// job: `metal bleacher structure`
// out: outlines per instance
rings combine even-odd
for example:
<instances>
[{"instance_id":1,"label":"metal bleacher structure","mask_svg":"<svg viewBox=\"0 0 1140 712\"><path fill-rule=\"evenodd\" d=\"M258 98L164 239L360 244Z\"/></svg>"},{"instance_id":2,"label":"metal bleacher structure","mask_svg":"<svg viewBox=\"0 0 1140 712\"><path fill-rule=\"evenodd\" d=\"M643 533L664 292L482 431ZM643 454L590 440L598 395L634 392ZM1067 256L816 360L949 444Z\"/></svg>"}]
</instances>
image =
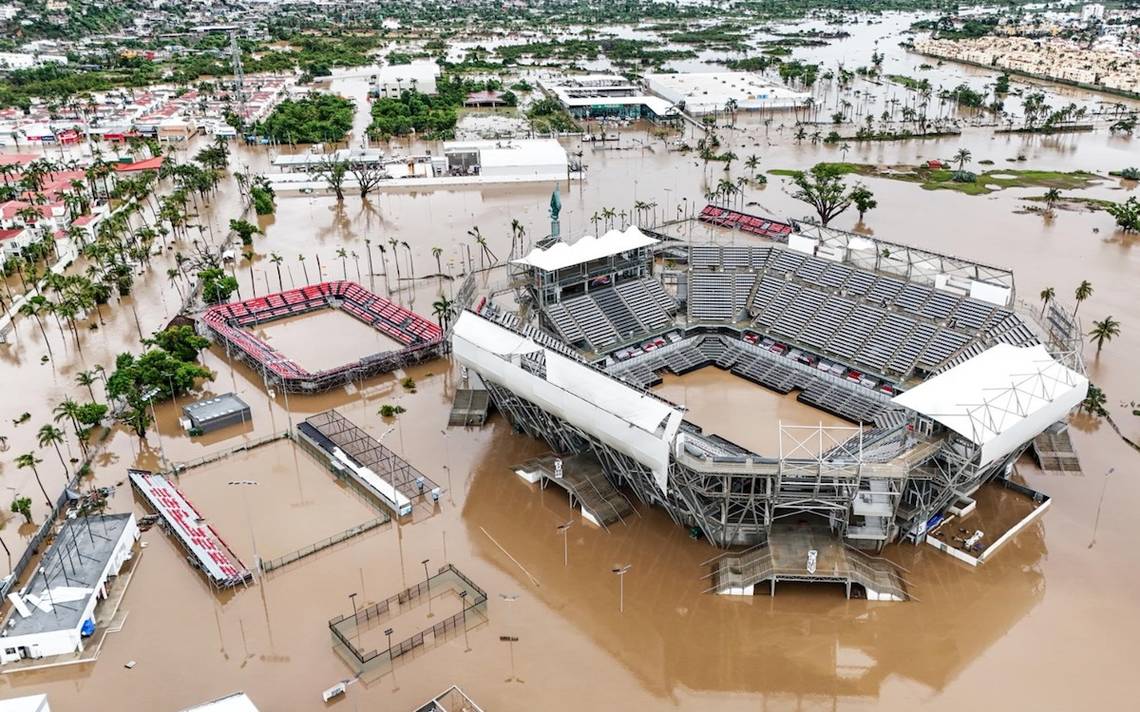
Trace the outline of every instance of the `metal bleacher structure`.
<instances>
[{"instance_id":1,"label":"metal bleacher structure","mask_svg":"<svg viewBox=\"0 0 1140 712\"><path fill-rule=\"evenodd\" d=\"M532 305L541 316L541 324L567 344L585 352L602 353L617 346L672 329L679 306L652 275L652 245L657 242L633 226L624 232L613 230L600 237L587 236L572 245L560 242L533 250L530 254L513 262L511 279L518 289L520 300Z\"/></svg>"},{"instance_id":2,"label":"metal bleacher structure","mask_svg":"<svg viewBox=\"0 0 1140 712\"><path fill-rule=\"evenodd\" d=\"M776 246L696 246L691 246L687 311L690 323L734 323L748 326L783 343L842 361L857 369L897 383L950 368L997 343L1027 346L1039 342L1037 333L1010 308L931 286Z\"/></svg>"},{"instance_id":3,"label":"metal bleacher structure","mask_svg":"<svg viewBox=\"0 0 1140 712\"><path fill-rule=\"evenodd\" d=\"M1041 322L1016 305L1011 272L957 258L811 225L800 225L762 245L685 245L688 265L681 273L680 313L668 321L648 319L668 296L650 269L591 288L566 278L559 285L562 298L546 300L538 309L540 326L490 303L459 318L453 348L459 361L482 376L493 404L519 431L546 441L561 458L592 454L614 486L627 489L719 546L750 545L772 548L756 553L759 561L797 540L785 525L807 520L846 547L872 552L895 540L923 541L927 530L953 503L991 479L1006 476L1037 433L994 446L1003 416L1033 420L1034 428L1063 421L1082 383L1080 364L1061 358L1080 328L1063 309ZM754 453L683 419L684 409L649 392L665 371L679 375L712 364L736 375L851 421L852 427L802 427L762 423L756 427L779 427L779 452ZM921 408L900 404L907 393L944 374L975 388L970 400L954 407L966 426L940 411L929 388ZM756 566L751 584L728 578L721 588L746 588L761 580L798 580L778 568ZM998 365L992 376L955 369L983 353ZM845 572L870 564L855 554L841 555ZM515 292L526 305L540 303L534 293ZM685 262L676 244L668 244L672 261ZM897 573L879 571L877 581L898 581ZM897 596L896 588L882 584L878 594ZM598 275L582 270L580 280L593 281ZM512 281L536 283L533 274Z\"/></svg>"},{"instance_id":4,"label":"metal bleacher structure","mask_svg":"<svg viewBox=\"0 0 1140 712\"><path fill-rule=\"evenodd\" d=\"M248 363L267 380L291 392L317 392L344 385L365 377L387 372L441 355L446 347L442 331L437 324L350 281L330 281L236 302L213 305L202 314L201 321L208 333L225 345L228 353ZM399 343L400 348L367 356L340 366L314 373L309 371L259 338L248 329L277 320L327 308L338 309Z\"/></svg>"}]
</instances>

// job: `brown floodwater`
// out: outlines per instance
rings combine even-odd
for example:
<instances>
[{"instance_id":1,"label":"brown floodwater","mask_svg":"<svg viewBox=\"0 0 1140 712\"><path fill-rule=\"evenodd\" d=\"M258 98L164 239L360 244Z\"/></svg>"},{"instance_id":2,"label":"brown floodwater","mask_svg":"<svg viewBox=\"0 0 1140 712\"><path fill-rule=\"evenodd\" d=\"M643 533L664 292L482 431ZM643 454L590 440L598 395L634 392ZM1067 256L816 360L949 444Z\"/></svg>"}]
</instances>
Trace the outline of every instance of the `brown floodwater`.
<instances>
[{"instance_id":1,"label":"brown floodwater","mask_svg":"<svg viewBox=\"0 0 1140 712\"><path fill-rule=\"evenodd\" d=\"M254 333L282 354L286 354L303 368L313 373L341 366L366 356L403 348L399 343L366 324L339 309L328 308L271 322L253 329ZM330 348L330 344L341 344L336 348Z\"/></svg>"},{"instance_id":2,"label":"brown floodwater","mask_svg":"<svg viewBox=\"0 0 1140 712\"><path fill-rule=\"evenodd\" d=\"M797 401L798 392L781 395L712 365L679 376L663 373L662 383L652 389L656 394L687 408L686 419L701 427L706 433L715 434L759 454L771 457L780 456L781 446L792 447L791 442L800 433L799 442L807 437L807 428L850 428L850 432L834 431L842 440L854 434L857 425ZM782 444L781 426L789 430Z\"/></svg>"},{"instance_id":3,"label":"brown floodwater","mask_svg":"<svg viewBox=\"0 0 1140 712\"><path fill-rule=\"evenodd\" d=\"M1075 419L1074 441L1083 458L1084 476L1045 476L1024 460L1018 470L1025 483L1052 496L1052 509L976 570L927 547L890 546L885 555L907 567L916 601L900 604L846 600L838 589L783 586L776 596L729 600L705 594L704 562L717 552L647 506L607 530L595 529L572 512L563 491L527 485L509 467L547 451L495 416L481 429L444 428L456 374L450 361L437 361L316 396L269 394L259 374L212 347L202 361L217 374L202 395L235 391L253 408L251 425L192 439L177 428L179 402L158 406L158 429L143 442L118 426L103 436L91 483L118 485L113 509L141 511L124 482L127 468L193 460L284 429L311 414L334 406L438 482L446 490L438 505L420 504L414 515L267 575L257 586L216 595L163 532L153 528L123 606L130 614L122 631L109 636L95 665L0 676L0 696L48 692L53 709L175 709L242 689L264 710L323 710L319 692L352 673L332 649L326 621L359 605L381 600L422 578L424 558L434 568L451 561L489 593L488 618L470 630L470 653L459 636L400 660L395 671L350 685L344 709L406 710L455 682L488 709L804 709L1120 708L1130 699L1140 571L1132 524L1140 499L1136 454L1100 420ZM1140 421L1130 413L1140 383L1128 356L1140 352L1140 309L1135 278L1140 263L1134 236L1117 233L1104 213L1062 211L1052 220L1019 212L1033 188L971 197L882 179L864 179L880 202L859 227L875 235L1014 269L1020 296L1031 302L1049 285L1067 302L1080 279L1090 279L1096 292L1079 309L1085 321L1113 315L1124 327L1099 358L1087 349L1091 376L1109 394L1109 407L1127 436L1140 436ZM365 203L350 195L341 206L326 196L279 197L277 215L261 219L253 264L233 268L244 295L278 285L270 253L280 254L285 285L344 276L337 249L357 251L363 284L429 316L434 297L454 288L451 279L422 275L462 273L473 225L500 258L509 254L511 219L519 219L531 240L547 233L549 185L464 190L384 192ZM14 466L16 454L37 451L39 474L50 492L63 487L64 468L54 450L36 445L36 432L63 397L88 398L74 376L131 348L177 313L182 285L164 276L175 260L171 249L137 280L134 294L79 326L82 352L51 317L44 320L52 361L35 320L19 319L13 344L0 346L1 430L10 448L0 455L0 485L31 496L37 523L45 511L31 471ZM369 513L306 458L279 443L185 473L186 492L242 555L254 540L275 552L357 524ZM604 206L631 212L634 200L653 200L664 215L703 205L703 192L726 172L672 152L641 128L624 131L621 151L583 148L588 178L563 189L563 235L594 232L589 217ZM971 128L959 139L856 145L846 159L891 164L952 155L960 145L1000 166L1024 153L1027 167L1108 172L1134 161L1135 144L1103 132L1054 138L993 136ZM709 371L710 391L667 381L697 423L731 438L774 431L780 419L827 423L830 417ZM838 147L795 143L790 129L744 121L721 137L739 156L758 153L764 169L804 166L841 157ZM204 225L199 240L217 243L237 209L236 186L229 178L191 222ZM744 189L749 209L780 215L803 215L782 177L771 176L768 187ZM344 329L294 347L303 354L338 355L372 347L368 336ZM1075 195L1119 200L1135 193L1135 186L1109 179ZM9 516L0 534L17 557L34 529ZM247 519L240 494L215 484L234 477L259 481ZM265 148L239 148L235 163L258 170L271 158ZM621 614L614 564L630 564ZM387 422L376 413L383 404L400 404L407 412ZM518 683L511 683L507 634L514 635ZM572 519L565 566L558 524ZM845 214L834 225L856 228L857 216ZM414 392L399 385L404 374L416 379ZM71 436L62 457L79 448ZM693 241L712 234L696 226ZM757 424L734 433L734 422Z\"/></svg>"}]
</instances>

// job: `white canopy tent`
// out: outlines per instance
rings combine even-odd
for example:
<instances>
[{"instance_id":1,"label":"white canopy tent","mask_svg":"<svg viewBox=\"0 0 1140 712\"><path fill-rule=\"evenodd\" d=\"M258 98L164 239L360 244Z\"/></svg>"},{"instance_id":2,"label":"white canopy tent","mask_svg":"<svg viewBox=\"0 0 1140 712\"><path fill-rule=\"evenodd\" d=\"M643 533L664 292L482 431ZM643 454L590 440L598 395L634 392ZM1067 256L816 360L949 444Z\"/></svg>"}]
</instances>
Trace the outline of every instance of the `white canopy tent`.
<instances>
[{"instance_id":1,"label":"white canopy tent","mask_svg":"<svg viewBox=\"0 0 1140 712\"><path fill-rule=\"evenodd\" d=\"M545 249L535 247L526 255L512 262L527 265L546 271L553 271L656 244L659 241L646 235L635 226L630 225L625 231L611 230L598 237L587 235L572 243L558 242Z\"/></svg>"},{"instance_id":2,"label":"white canopy tent","mask_svg":"<svg viewBox=\"0 0 1140 712\"><path fill-rule=\"evenodd\" d=\"M985 466L1012 452L1057 421L1062 419L1086 397L1088 378L1052 358L1043 345L1019 348L1008 344L999 344L894 398L892 403L908 408L933 419L981 447L980 466Z\"/></svg>"},{"instance_id":3,"label":"white canopy tent","mask_svg":"<svg viewBox=\"0 0 1140 712\"><path fill-rule=\"evenodd\" d=\"M586 365L546 348L531 340L471 312L464 312L456 322L453 332L453 353L460 362L477 372L486 381L498 384L643 464L654 473L654 479L663 492L667 491L669 447L682 421L682 410L661 399L635 389ZM541 353L545 357L546 379L522 367L520 355Z\"/></svg>"}]
</instances>

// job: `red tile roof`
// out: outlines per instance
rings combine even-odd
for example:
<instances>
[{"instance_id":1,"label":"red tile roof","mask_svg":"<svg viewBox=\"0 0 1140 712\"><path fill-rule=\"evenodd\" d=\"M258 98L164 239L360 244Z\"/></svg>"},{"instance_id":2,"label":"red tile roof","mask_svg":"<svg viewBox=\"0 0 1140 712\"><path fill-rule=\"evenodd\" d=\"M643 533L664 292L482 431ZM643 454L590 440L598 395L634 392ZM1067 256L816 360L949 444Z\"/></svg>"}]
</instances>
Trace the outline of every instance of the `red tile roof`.
<instances>
[{"instance_id":1,"label":"red tile roof","mask_svg":"<svg viewBox=\"0 0 1140 712\"><path fill-rule=\"evenodd\" d=\"M161 156L158 156L131 163L125 163L115 164L115 172L124 173L136 172L148 170L158 170L164 163L165 157Z\"/></svg>"}]
</instances>

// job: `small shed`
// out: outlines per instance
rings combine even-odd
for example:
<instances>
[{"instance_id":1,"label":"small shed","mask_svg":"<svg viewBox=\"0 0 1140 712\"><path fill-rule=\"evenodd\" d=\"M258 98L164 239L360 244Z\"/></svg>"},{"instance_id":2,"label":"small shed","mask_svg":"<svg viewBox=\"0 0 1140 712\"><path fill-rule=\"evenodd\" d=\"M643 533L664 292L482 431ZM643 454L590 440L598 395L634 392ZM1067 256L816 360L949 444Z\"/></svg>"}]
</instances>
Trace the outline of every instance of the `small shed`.
<instances>
[{"instance_id":1,"label":"small shed","mask_svg":"<svg viewBox=\"0 0 1140 712\"><path fill-rule=\"evenodd\" d=\"M248 405L232 392L190 404L183 408L182 427L189 432L205 434L232 425L251 421L251 412Z\"/></svg>"}]
</instances>

